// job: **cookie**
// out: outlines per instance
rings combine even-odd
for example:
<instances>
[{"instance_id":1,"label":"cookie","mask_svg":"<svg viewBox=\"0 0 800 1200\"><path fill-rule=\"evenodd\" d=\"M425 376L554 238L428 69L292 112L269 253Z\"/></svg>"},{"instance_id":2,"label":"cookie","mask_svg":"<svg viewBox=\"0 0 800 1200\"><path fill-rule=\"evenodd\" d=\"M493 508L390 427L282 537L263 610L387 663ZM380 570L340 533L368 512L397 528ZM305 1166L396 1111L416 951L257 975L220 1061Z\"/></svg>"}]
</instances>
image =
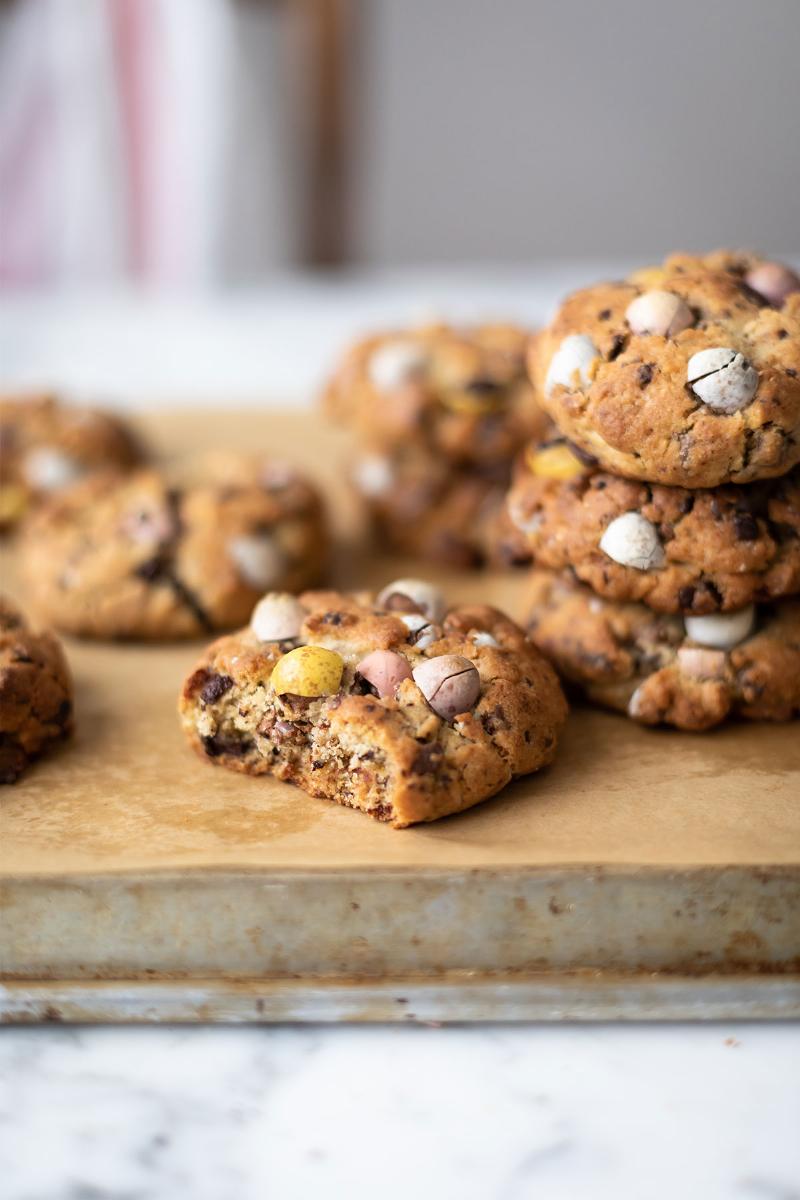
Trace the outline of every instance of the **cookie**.
<instances>
[{"instance_id":1,"label":"cookie","mask_svg":"<svg viewBox=\"0 0 800 1200\"><path fill-rule=\"evenodd\" d=\"M597 704L620 711L646 725L668 724L684 730L706 730L730 717L787 722L800 716L800 599L790 599L725 614L698 617L658 614L642 604L605 601L568 577L536 570L531 576L529 596L529 636L556 666L561 675Z\"/></svg>"},{"instance_id":2,"label":"cookie","mask_svg":"<svg viewBox=\"0 0 800 1200\"><path fill-rule=\"evenodd\" d=\"M204 481L175 487L159 472L144 469L125 476L109 473L88 479L53 498L25 526L22 551L23 576L39 614L59 630L88 637L154 640L190 637L235 626L246 620L257 598L269 587L297 589L319 580L325 571L328 545L322 504L316 489L285 465L239 457L238 484L216 476L212 459ZM223 461L233 468L229 455Z\"/></svg>"},{"instance_id":3,"label":"cookie","mask_svg":"<svg viewBox=\"0 0 800 1200\"><path fill-rule=\"evenodd\" d=\"M32 761L45 752L50 745L66 737L73 728L73 695L71 678L63 651L57 639L49 632L36 633L30 629L21 613L4 597L0 595L0 784L13 783Z\"/></svg>"},{"instance_id":4,"label":"cookie","mask_svg":"<svg viewBox=\"0 0 800 1200\"><path fill-rule=\"evenodd\" d=\"M737 610L749 604L800 592L800 466L781 478L749 485L690 490L627 480L586 465L564 439L530 447L521 458L508 499L509 518L525 540L537 566L560 570L569 568L594 591L612 600L643 602L659 612L703 614Z\"/></svg>"},{"instance_id":5,"label":"cookie","mask_svg":"<svg viewBox=\"0 0 800 1200\"><path fill-rule=\"evenodd\" d=\"M356 808L397 828L464 810L497 793L515 776L531 773L552 761L567 707L554 671L517 626L497 610L482 605L446 610L442 595L423 581L402 580L390 585L376 597L325 592L266 596L255 609L250 626L211 645L185 682L179 706L185 735L198 753L218 764L252 775L270 774L299 785L312 795Z\"/></svg>"},{"instance_id":6,"label":"cookie","mask_svg":"<svg viewBox=\"0 0 800 1200\"><path fill-rule=\"evenodd\" d=\"M376 542L401 554L426 559L457 568L474 568L486 565L510 565L527 556L525 540L510 521L505 503L511 467L503 462L481 469L455 467L441 458L408 449L391 452L365 452L352 463L351 480L371 518Z\"/></svg>"},{"instance_id":7,"label":"cookie","mask_svg":"<svg viewBox=\"0 0 800 1200\"><path fill-rule=\"evenodd\" d=\"M531 342L528 364L541 401L562 432L609 471L629 478L691 488L714 487L727 483L746 483L783 474L800 461L800 280L784 267L751 257L721 252L703 259L677 254L660 268L647 268L620 282L600 284L575 293L564 302L550 326ZM765 274L783 277L783 285L765 283ZM765 290L756 293L753 280Z\"/></svg>"},{"instance_id":8,"label":"cookie","mask_svg":"<svg viewBox=\"0 0 800 1200\"><path fill-rule=\"evenodd\" d=\"M142 459L141 450L132 433L121 420L106 413L87 408L64 405L51 395L36 396L0 396L0 529L12 527L42 499L92 472L111 467L127 469Z\"/></svg>"},{"instance_id":9,"label":"cookie","mask_svg":"<svg viewBox=\"0 0 800 1200\"><path fill-rule=\"evenodd\" d=\"M512 325L483 325L463 330L444 325L379 334L362 340L347 353L327 386L323 402L329 415L353 428L363 443L377 450L409 445L455 463L485 465L509 460L529 436L535 436L543 420L525 371L526 333Z\"/></svg>"}]
</instances>

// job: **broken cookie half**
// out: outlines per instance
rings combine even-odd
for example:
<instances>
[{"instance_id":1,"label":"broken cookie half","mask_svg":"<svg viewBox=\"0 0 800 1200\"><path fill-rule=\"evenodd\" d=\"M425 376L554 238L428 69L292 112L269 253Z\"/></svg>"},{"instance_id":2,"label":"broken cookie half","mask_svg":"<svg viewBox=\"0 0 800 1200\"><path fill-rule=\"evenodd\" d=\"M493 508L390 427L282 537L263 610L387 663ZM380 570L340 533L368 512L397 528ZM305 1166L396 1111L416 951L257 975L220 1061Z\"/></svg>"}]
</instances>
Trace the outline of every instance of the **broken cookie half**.
<instances>
[{"instance_id":1,"label":"broken cookie half","mask_svg":"<svg viewBox=\"0 0 800 1200\"><path fill-rule=\"evenodd\" d=\"M270 774L299 785L312 795L355 808L399 828L466 809L495 794L516 776L530 773L551 762L568 708L554 671L517 625L496 609L481 605L447 609L439 592L424 581L399 580L378 595L307 592L296 598L272 592L256 606L250 626L211 645L184 684L179 706L183 727L195 750L217 763L247 774Z\"/></svg>"}]
</instances>

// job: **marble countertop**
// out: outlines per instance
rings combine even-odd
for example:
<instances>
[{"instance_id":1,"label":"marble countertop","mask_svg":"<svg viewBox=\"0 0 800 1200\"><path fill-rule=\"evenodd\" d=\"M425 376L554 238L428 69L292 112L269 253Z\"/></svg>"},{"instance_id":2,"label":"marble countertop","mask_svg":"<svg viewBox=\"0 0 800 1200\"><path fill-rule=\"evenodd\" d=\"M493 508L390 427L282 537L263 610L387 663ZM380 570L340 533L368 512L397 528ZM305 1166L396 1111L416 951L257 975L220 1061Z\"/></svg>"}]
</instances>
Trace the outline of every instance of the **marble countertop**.
<instances>
[{"instance_id":1,"label":"marble countertop","mask_svg":"<svg viewBox=\"0 0 800 1200\"><path fill-rule=\"evenodd\" d=\"M705 1200L796 1200L800 1193L800 1025L424 1027L151 1028L7 1028L0 1033L0 1194L7 1200L304 1200L314 1196L406 1200L411 1196L479 1200L574 1200L698 1198Z\"/></svg>"},{"instance_id":2,"label":"marble countertop","mask_svg":"<svg viewBox=\"0 0 800 1200\"><path fill-rule=\"evenodd\" d=\"M673 1199L800 1200L800 1025L372 1027L70 1029L58 1026L0 1029L0 1196L5 1200L257 1200L327 1196L480 1200ZM481 268L330 280L306 278L285 279L255 293L189 298L119 294L0 296L0 383L56 382L79 394L102 395L125 406L229 400L233 406L264 401L309 403L339 345L360 330L435 312L464 319L488 314L541 322L564 292L590 279L623 273L625 264L577 263L499 272Z\"/></svg>"}]
</instances>

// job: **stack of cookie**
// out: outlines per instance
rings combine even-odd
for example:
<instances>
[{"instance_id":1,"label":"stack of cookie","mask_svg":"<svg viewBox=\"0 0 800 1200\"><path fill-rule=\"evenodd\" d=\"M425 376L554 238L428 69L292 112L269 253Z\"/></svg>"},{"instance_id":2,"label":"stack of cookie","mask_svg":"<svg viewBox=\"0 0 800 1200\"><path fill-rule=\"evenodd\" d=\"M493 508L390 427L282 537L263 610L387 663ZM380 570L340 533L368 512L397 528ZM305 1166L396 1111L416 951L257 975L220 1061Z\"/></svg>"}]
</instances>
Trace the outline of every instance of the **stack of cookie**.
<instances>
[{"instance_id":1,"label":"stack of cookie","mask_svg":"<svg viewBox=\"0 0 800 1200\"><path fill-rule=\"evenodd\" d=\"M357 343L346 355L327 386L324 402L329 415L354 429L360 447L350 473L383 545L400 552L459 567L479 566L488 561L513 561L521 542L508 524L504 504L514 456L528 439L542 432L544 420L525 370L526 332L505 323L457 329L442 324L372 336Z\"/></svg>"},{"instance_id":2,"label":"stack of cookie","mask_svg":"<svg viewBox=\"0 0 800 1200\"><path fill-rule=\"evenodd\" d=\"M623 711L639 722L705 730L730 716L787 721L800 714L800 599L800 539L800 278L785 266L750 255L719 252L704 258L673 255L662 267L636 272L625 281L591 287L570 296L530 350L530 372L561 437L526 448L509 497L509 517L525 538L536 568L530 580L530 637L592 701Z\"/></svg>"}]
</instances>

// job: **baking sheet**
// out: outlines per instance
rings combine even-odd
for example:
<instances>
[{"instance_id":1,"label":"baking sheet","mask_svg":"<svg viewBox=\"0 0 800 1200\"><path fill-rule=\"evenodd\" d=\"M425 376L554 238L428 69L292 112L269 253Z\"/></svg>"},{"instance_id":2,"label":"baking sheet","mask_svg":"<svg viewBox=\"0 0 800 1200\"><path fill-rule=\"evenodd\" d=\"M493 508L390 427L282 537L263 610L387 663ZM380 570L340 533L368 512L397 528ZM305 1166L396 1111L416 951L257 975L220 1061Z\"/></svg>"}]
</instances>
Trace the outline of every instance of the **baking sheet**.
<instances>
[{"instance_id":1,"label":"baking sheet","mask_svg":"<svg viewBox=\"0 0 800 1200\"><path fill-rule=\"evenodd\" d=\"M65 643L76 678L78 728L74 741L37 765L0 800L0 970L10 990L0 1008L19 1016L19 988L32 980L139 979L172 977L233 979L303 976L308 987L322 979L408 979L463 970L497 975L532 972L596 971L671 971L693 976L720 970L780 977L784 1014L790 980L800 957L800 739L798 725L732 725L702 736L641 728L615 715L579 708L570 718L557 761L550 769L514 784L492 801L436 824L397 831L273 780L246 778L201 761L185 745L176 720L176 694L202 643L158 647L70 642ZM336 579L351 586L381 585L393 577L422 570L418 564L372 556L357 549L357 516L343 486L345 440L322 429L317 418L302 414L182 412L141 418L165 456L213 445L261 446L314 469L337 506ZM525 582L521 575L460 575L424 568L455 600L486 599L519 616ZM3 551L3 579L13 579L13 548ZM443 1001L442 1018L459 1008Z\"/></svg>"}]
</instances>

